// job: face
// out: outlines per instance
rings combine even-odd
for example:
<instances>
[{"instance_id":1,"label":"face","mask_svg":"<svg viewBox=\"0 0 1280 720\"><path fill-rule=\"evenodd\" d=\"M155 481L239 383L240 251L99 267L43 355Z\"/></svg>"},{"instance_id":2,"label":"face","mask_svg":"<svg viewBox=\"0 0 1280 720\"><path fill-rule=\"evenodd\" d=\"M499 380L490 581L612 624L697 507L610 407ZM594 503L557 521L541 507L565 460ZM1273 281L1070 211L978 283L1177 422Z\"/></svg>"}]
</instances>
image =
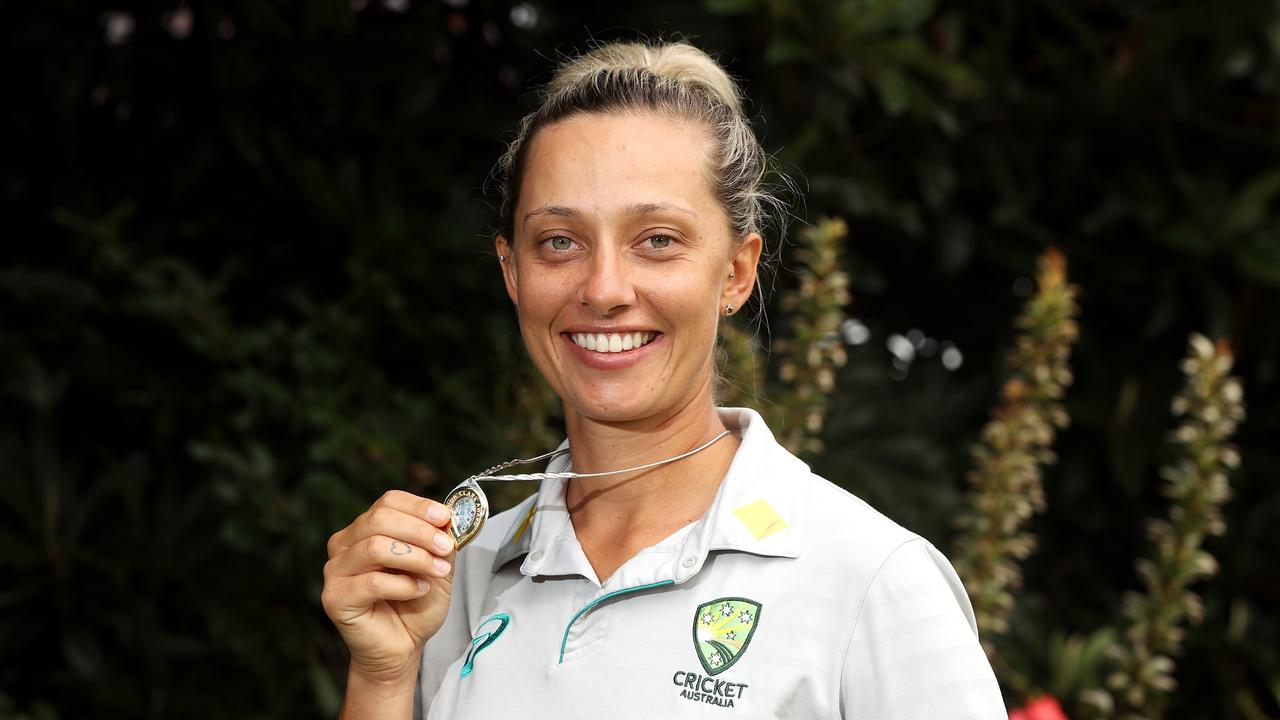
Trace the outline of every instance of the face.
<instances>
[{"instance_id":1,"label":"face","mask_svg":"<svg viewBox=\"0 0 1280 720\"><path fill-rule=\"evenodd\" d=\"M737 238L709 183L710 138L699 125L647 114L628 115L576 115L539 130L528 147L521 192L515 208L512 238L498 237L497 251L508 258L503 266L507 289L517 308L522 335L536 365L564 402L567 411L602 421L623 422L674 415L710 389L717 326L726 304L741 308L752 288L761 247L759 235Z\"/></svg>"}]
</instances>

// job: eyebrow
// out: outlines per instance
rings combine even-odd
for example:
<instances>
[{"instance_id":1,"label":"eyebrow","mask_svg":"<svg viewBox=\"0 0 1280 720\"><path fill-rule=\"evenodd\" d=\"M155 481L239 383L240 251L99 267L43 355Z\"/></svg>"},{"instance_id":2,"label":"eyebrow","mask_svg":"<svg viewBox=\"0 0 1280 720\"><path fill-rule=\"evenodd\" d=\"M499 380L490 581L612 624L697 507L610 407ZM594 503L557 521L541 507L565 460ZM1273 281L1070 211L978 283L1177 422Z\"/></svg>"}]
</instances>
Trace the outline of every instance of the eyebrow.
<instances>
[{"instance_id":1,"label":"eyebrow","mask_svg":"<svg viewBox=\"0 0 1280 720\"><path fill-rule=\"evenodd\" d=\"M621 210L625 215L638 216L657 214L665 212L677 212L696 217L697 213L686 208L666 202L644 202L626 206ZM564 206L544 206L531 211L524 216L523 223L527 224L530 219L539 215L548 215L560 217L581 217L582 213L575 208Z\"/></svg>"}]
</instances>

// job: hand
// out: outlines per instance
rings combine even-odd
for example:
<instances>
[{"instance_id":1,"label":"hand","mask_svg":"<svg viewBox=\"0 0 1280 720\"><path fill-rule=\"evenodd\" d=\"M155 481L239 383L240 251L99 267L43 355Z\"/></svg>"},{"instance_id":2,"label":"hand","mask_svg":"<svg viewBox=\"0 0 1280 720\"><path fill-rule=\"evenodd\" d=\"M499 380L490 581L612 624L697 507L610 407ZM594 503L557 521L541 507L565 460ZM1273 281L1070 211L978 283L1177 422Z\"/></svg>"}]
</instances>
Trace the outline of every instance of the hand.
<instances>
[{"instance_id":1,"label":"hand","mask_svg":"<svg viewBox=\"0 0 1280 720\"><path fill-rule=\"evenodd\" d=\"M450 512L441 503L394 489L384 494L365 512L329 539L321 600L326 613L338 629L351 654L351 671L374 683L400 684L416 676L418 660L425 642L440 629L447 614L451 595L455 546L450 534L442 531L450 522Z\"/></svg>"}]
</instances>

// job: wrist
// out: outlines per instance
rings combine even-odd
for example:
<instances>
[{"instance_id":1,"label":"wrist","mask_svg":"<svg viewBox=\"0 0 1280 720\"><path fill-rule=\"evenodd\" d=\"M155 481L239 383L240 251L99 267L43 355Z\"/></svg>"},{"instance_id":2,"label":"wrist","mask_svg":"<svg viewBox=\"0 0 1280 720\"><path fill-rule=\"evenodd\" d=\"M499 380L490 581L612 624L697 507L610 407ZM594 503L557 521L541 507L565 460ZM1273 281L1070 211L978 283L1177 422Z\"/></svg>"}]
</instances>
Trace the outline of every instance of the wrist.
<instances>
[{"instance_id":1,"label":"wrist","mask_svg":"<svg viewBox=\"0 0 1280 720\"><path fill-rule=\"evenodd\" d=\"M398 677L390 678L378 678L365 676L353 662L349 667L347 682L348 691L355 689L383 698L394 698L412 695L416 689L418 668L415 663L409 670Z\"/></svg>"}]
</instances>

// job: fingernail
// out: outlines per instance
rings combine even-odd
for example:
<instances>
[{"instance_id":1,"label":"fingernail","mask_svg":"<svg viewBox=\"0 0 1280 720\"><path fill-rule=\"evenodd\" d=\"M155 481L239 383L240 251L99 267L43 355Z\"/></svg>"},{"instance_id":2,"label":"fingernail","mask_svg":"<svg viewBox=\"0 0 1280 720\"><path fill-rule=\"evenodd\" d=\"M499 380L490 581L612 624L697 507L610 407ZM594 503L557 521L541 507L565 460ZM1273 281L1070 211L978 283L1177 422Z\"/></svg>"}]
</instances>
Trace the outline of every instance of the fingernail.
<instances>
[{"instance_id":1,"label":"fingernail","mask_svg":"<svg viewBox=\"0 0 1280 720\"><path fill-rule=\"evenodd\" d=\"M434 565L438 572L442 574L447 574L450 569L450 564L446 561L437 557L434 561Z\"/></svg>"},{"instance_id":2,"label":"fingernail","mask_svg":"<svg viewBox=\"0 0 1280 720\"><path fill-rule=\"evenodd\" d=\"M454 542L448 536L443 533L437 533L434 539L435 546L442 552L451 552L454 548Z\"/></svg>"},{"instance_id":3,"label":"fingernail","mask_svg":"<svg viewBox=\"0 0 1280 720\"><path fill-rule=\"evenodd\" d=\"M429 583L423 580L419 579L416 583L420 594L425 594L429 591L430 587Z\"/></svg>"},{"instance_id":4,"label":"fingernail","mask_svg":"<svg viewBox=\"0 0 1280 720\"><path fill-rule=\"evenodd\" d=\"M426 513L426 517L431 523L438 524L443 523L449 516L448 511L441 505L431 505Z\"/></svg>"}]
</instances>

